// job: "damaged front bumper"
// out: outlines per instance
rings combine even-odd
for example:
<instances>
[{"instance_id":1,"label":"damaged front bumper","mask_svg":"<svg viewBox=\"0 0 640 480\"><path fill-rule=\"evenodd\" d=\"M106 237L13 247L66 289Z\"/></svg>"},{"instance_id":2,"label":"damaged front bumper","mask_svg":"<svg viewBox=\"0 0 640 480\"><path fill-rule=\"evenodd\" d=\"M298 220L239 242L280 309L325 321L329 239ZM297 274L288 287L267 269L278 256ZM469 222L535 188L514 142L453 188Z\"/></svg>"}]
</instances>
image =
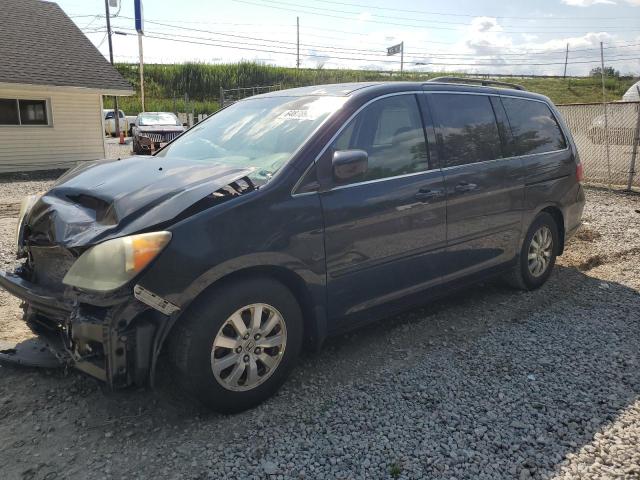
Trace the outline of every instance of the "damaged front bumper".
<instances>
[{"instance_id":1,"label":"damaged front bumper","mask_svg":"<svg viewBox=\"0 0 640 480\"><path fill-rule=\"evenodd\" d=\"M179 309L171 304L163 306L166 314L159 312L159 303L150 308L152 294L139 286L135 286L136 296L131 290L107 295L91 295L76 293L69 296L57 294L22 277L19 269L16 273L0 272L0 286L23 301L24 319L33 332L37 334L60 361L103 381L113 388L120 388L132 385L151 385L161 344L171 323L171 317L178 314ZM15 363L23 363L18 356Z\"/></svg>"}]
</instances>

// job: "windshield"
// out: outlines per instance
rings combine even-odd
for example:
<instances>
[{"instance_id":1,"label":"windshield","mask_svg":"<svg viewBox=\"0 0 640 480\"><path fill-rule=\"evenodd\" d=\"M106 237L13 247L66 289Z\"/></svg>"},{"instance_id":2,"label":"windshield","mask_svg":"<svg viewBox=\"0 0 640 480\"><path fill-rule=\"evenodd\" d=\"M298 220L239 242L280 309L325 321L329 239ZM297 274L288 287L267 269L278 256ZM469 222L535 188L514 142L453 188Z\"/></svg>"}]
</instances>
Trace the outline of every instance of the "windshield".
<instances>
[{"instance_id":1,"label":"windshield","mask_svg":"<svg viewBox=\"0 0 640 480\"><path fill-rule=\"evenodd\" d=\"M160 125L180 125L179 121L175 115L170 113L159 112L161 113L147 113L139 115L139 125L143 126Z\"/></svg>"},{"instance_id":2,"label":"windshield","mask_svg":"<svg viewBox=\"0 0 640 480\"><path fill-rule=\"evenodd\" d=\"M291 158L293 154L328 116L342 106L346 97L268 97L244 100L222 110L196 126L159 152L156 156L167 157L179 157L238 167L253 167L255 171L250 176L253 181L259 184L266 182Z\"/></svg>"}]
</instances>

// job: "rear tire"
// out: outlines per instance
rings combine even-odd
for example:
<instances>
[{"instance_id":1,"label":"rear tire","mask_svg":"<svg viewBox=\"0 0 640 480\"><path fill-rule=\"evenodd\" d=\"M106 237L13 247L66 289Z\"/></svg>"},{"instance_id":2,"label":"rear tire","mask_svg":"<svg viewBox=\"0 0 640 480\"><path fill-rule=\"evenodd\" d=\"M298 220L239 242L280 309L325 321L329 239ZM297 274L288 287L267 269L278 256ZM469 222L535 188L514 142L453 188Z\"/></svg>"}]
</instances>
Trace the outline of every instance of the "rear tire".
<instances>
[{"instance_id":1,"label":"rear tire","mask_svg":"<svg viewBox=\"0 0 640 480\"><path fill-rule=\"evenodd\" d=\"M552 272L560 246L558 228L554 218L546 212L540 212L535 218L526 234L517 262L512 271L505 279L512 287L522 290L529 291L541 287L548 279Z\"/></svg>"},{"instance_id":2,"label":"rear tire","mask_svg":"<svg viewBox=\"0 0 640 480\"><path fill-rule=\"evenodd\" d=\"M295 363L302 345L303 325L301 309L291 291L275 280L260 277L226 284L197 301L177 324L169 345L177 383L207 407L222 413L235 413L254 407L274 394L286 379Z\"/></svg>"}]
</instances>

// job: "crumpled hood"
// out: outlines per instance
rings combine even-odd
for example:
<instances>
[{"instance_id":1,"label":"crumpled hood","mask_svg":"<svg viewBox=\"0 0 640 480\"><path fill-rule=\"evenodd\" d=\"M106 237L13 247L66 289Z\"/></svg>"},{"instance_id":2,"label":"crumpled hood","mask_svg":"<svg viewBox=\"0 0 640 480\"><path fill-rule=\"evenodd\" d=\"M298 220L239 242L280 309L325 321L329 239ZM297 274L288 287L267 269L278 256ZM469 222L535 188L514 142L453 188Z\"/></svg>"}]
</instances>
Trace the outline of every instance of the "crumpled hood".
<instances>
[{"instance_id":1,"label":"crumpled hood","mask_svg":"<svg viewBox=\"0 0 640 480\"><path fill-rule=\"evenodd\" d=\"M25 220L28 230L28 240L38 245L60 245L67 248L91 245L107 239L134 233L171 220L195 203L229 184L241 179L252 172L252 168L241 168L179 158L143 157L130 157L121 161L100 161L83 165L63 175L54 186L35 203Z\"/></svg>"}]
</instances>

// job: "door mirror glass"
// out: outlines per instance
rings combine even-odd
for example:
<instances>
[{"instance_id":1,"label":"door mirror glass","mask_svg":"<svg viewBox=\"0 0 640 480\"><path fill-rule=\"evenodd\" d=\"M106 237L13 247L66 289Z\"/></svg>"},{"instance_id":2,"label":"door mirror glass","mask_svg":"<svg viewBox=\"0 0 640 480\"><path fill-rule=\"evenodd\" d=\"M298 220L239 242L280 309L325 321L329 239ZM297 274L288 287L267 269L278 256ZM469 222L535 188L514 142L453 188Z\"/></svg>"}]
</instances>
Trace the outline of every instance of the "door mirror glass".
<instances>
[{"instance_id":1,"label":"door mirror glass","mask_svg":"<svg viewBox=\"0 0 640 480\"><path fill-rule=\"evenodd\" d=\"M352 182L364 176L368 169L368 155L366 151L362 150L340 150L334 152L332 160L333 172L334 180L338 183L343 183Z\"/></svg>"}]
</instances>

